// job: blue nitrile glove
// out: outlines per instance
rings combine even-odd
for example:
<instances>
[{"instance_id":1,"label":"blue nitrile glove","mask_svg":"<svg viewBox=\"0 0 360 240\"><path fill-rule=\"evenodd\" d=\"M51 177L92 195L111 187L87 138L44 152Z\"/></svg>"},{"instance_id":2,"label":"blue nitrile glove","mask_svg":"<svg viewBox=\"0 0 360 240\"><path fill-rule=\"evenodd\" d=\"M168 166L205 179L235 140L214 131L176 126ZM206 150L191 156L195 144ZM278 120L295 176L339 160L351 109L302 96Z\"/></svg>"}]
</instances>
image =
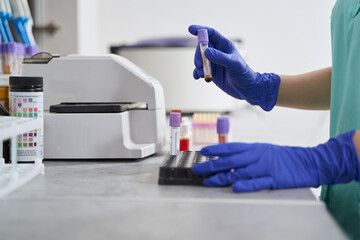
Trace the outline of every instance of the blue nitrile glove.
<instances>
[{"instance_id":1,"label":"blue nitrile glove","mask_svg":"<svg viewBox=\"0 0 360 240\"><path fill-rule=\"evenodd\" d=\"M360 181L360 172L359 161L356 150L353 143L352 137L355 131L351 131L330 139L327 143L311 148L282 146L267 144L256 143L252 144L240 143L228 143L215 145L206 147L201 150L201 154L207 156L219 156L218 160L213 160L193 166L192 170L194 174L199 175L215 174L203 180L203 185L208 186L227 186L232 185L233 190L237 192L242 192L255 191L263 189L275 189L301 187L317 187L324 184L330 184L345 183L355 180Z\"/></svg>"},{"instance_id":2,"label":"blue nitrile glove","mask_svg":"<svg viewBox=\"0 0 360 240\"><path fill-rule=\"evenodd\" d=\"M246 100L248 102L253 105L259 105L263 110L270 111L276 103L280 81L280 77L273 73L265 73L261 74L253 71L246 63L236 49L233 43L224 37L218 32L212 28L195 25L192 25L188 28L190 33L196 36L199 29L207 29L209 38L209 48L205 50L205 55L211 63L214 83L225 92L235 98ZM194 78L197 79L204 76L201 54L198 45L195 55L195 67L193 74Z\"/></svg>"}]
</instances>

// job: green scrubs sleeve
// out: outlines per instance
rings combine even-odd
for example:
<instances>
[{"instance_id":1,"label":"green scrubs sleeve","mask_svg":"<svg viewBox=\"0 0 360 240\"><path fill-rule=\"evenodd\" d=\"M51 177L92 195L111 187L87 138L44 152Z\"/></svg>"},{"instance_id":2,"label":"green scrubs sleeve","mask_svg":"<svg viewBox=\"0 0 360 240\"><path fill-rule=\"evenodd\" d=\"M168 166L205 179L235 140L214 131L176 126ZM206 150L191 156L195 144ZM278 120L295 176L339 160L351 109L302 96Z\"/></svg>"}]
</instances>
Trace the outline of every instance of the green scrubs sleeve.
<instances>
[{"instance_id":1,"label":"green scrubs sleeve","mask_svg":"<svg viewBox=\"0 0 360 240\"><path fill-rule=\"evenodd\" d=\"M330 136L333 137L353 129L360 130L360 4L359 0L338 0L333 9L331 20L332 62L331 99L330 122ZM322 186L321 199L325 201L329 210L350 238L360 240L360 183L354 181L347 184L340 184L332 186Z\"/></svg>"}]
</instances>

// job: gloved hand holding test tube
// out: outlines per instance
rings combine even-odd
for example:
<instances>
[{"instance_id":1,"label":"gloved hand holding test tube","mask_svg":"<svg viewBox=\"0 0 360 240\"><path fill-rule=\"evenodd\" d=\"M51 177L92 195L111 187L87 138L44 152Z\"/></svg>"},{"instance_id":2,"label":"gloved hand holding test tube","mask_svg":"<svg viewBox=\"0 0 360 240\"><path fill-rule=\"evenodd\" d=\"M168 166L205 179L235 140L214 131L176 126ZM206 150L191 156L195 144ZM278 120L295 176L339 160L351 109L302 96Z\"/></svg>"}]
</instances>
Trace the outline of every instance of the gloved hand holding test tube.
<instances>
[{"instance_id":1,"label":"gloved hand holding test tube","mask_svg":"<svg viewBox=\"0 0 360 240\"><path fill-rule=\"evenodd\" d=\"M189 28L189 32L197 37L199 29L207 29L209 41L209 46L205 51L206 58L211 62L212 70L212 81L226 93L235 98L245 100L252 105L257 105L266 111L270 111L275 106L277 98L280 82L280 78L277 74L271 73L261 73L253 71L248 65L237 50L234 44L228 39L223 36L216 30L208 27L196 25L191 25ZM195 68L193 74L194 79L198 79L204 76L201 53L199 48L197 48L195 54L195 60L194 58Z\"/></svg>"}]
</instances>

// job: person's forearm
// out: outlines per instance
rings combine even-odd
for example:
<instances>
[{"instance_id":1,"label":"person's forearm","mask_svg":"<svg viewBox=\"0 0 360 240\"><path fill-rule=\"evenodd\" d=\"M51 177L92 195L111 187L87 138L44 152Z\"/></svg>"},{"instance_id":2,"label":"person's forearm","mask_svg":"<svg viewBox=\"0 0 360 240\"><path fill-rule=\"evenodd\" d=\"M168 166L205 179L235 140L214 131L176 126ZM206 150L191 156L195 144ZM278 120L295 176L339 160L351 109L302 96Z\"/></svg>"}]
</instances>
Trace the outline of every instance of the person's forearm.
<instances>
[{"instance_id":1,"label":"person's forearm","mask_svg":"<svg viewBox=\"0 0 360 240\"><path fill-rule=\"evenodd\" d=\"M353 141L355 148L356 149L359 161L360 161L360 130L357 130L353 136Z\"/></svg>"},{"instance_id":2,"label":"person's forearm","mask_svg":"<svg viewBox=\"0 0 360 240\"><path fill-rule=\"evenodd\" d=\"M290 76L291 75L279 75L281 79L278 95L276 106L280 106L304 109L317 110L326 110L330 109L330 101L331 79L331 75L332 67L327 68L303 74Z\"/></svg>"}]
</instances>

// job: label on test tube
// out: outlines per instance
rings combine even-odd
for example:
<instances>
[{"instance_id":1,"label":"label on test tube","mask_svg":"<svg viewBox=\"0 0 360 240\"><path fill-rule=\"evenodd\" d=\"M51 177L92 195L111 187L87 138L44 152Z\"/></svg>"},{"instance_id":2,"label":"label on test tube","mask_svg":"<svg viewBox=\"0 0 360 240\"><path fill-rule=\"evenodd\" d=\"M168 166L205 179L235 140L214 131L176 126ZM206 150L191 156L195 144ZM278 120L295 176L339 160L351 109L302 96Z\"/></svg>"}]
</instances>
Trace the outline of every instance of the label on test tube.
<instances>
[{"instance_id":1,"label":"label on test tube","mask_svg":"<svg viewBox=\"0 0 360 240\"><path fill-rule=\"evenodd\" d=\"M170 145L170 151L171 155L177 155L179 151L179 143L178 145L179 139L179 128L175 128L173 127L171 128Z\"/></svg>"},{"instance_id":2,"label":"label on test tube","mask_svg":"<svg viewBox=\"0 0 360 240\"><path fill-rule=\"evenodd\" d=\"M179 129L181 121L181 115L180 113L172 112L170 114L170 125L171 129L170 144L170 154L173 155L177 155L179 150Z\"/></svg>"}]
</instances>

